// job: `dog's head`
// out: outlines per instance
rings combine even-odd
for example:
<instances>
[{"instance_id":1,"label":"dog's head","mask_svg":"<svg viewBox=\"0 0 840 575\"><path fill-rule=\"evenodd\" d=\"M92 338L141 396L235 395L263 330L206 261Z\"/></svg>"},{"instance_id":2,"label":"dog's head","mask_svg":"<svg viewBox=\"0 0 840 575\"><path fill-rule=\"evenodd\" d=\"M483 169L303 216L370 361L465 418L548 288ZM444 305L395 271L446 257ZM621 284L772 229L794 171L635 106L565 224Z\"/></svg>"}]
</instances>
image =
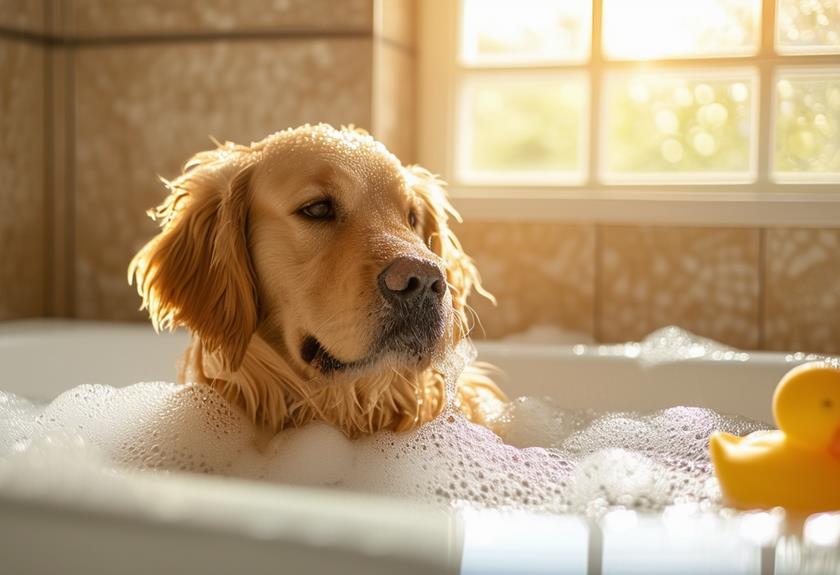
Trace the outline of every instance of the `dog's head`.
<instances>
[{"instance_id":1,"label":"dog's head","mask_svg":"<svg viewBox=\"0 0 840 575\"><path fill-rule=\"evenodd\" d=\"M449 217L456 217L440 181L420 167L405 167L380 144L362 132L320 125L283 131L247 147L230 144L194 156L178 179L167 183L171 194L152 215L161 222L162 231L137 253L128 270L156 327L188 326L200 340L205 350L219 353L228 369L236 371L252 337L257 330L303 379L331 381L380 369L405 368L425 369L435 351L467 334L466 297L478 281L476 270L447 224Z\"/></svg>"}]
</instances>

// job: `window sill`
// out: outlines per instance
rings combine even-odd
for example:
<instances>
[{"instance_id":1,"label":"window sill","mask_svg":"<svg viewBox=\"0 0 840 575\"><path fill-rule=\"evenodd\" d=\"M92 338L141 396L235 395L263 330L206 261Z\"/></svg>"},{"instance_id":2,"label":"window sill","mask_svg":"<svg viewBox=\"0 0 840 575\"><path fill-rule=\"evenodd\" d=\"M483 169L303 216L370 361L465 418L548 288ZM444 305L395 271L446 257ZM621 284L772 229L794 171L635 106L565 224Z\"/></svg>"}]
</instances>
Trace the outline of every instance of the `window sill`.
<instances>
[{"instance_id":1,"label":"window sill","mask_svg":"<svg viewBox=\"0 0 840 575\"><path fill-rule=\"evenodd\" d=\"M691 191L599 190L583 191L534 189L468 188L451 187L450 191L454 205L466 221L529 221L586 222L647 224L669 225L779 227L840 227L840 196L835 192L762 193L729 190L723 191Z\"/></svg>"}]
</instances>

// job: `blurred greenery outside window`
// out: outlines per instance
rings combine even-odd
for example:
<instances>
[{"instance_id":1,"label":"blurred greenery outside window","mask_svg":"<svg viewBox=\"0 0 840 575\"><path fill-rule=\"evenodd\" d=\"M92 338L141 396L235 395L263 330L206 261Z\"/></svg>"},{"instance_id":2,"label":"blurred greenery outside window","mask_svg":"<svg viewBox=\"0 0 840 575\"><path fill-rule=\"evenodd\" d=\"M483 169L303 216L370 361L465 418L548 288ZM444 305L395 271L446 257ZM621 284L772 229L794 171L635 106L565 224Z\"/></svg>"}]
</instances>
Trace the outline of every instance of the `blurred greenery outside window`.
<instances>
[{"instance_id":1,"label":"blurred greenery outside window","mask_svg":"<svg viewBox=\"0 0 840 575\"><path fill-rule=\"evenodd\" d=\"M764 177L777 182L825 181L840 182L840 0L462 0L460 26L458 123L455 132L455 175L462 183L565 185L646 183L752 183L760 176L759 155L765 146ZM762 84L760 70L770 65L771 81ZM599 30L593 30L593 19L600 22ZM771 113L761 115L762 103Z\"/></svg>"}]
</instances>

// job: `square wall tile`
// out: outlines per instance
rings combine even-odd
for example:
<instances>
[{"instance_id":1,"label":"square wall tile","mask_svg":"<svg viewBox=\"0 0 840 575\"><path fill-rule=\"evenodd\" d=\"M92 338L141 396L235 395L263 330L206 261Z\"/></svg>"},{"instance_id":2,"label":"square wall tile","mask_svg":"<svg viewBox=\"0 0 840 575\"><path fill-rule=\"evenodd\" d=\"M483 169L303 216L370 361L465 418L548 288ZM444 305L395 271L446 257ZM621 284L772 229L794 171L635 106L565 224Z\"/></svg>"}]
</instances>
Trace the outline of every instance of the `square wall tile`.
<instances>
[{"instance_id":1,"label":"square wall tile","mask_svg":"<svg viewBox=\"0 0 840 575\"><path fill-rule=\"evenodd\" d=\"M497 338L526 331L531 328L548 326L591 336L593 331L594 305L594 260L595 230L593 225L572 225L536 222L468 222L454 227L467 254L474 258L482 278L484 287L496 296L499 305L495 306L475 293L469 303L477 312L488 338ZM477 326L473 333L475 337L482 337L481 329Z\"/></svg>"},{"instance_id":2,"label":"square wall tile","mask_svg":"<svg viewBox=\"0 0 840 575\"><path fill-rule=\"evenodd\" d=\"M405 49L377 40L375 46L373 119L371 134L385 144L402 162L407 164L415 161L416 111L415 89L416 85L415 74L415 57Z\"/></svg>"},{"instance_id":3,"label":"square wall tile","mask_svg":"<svg viewBox=\"0 0 840 575\"><path fill-rule=\"evenodd\" d=\"M754 349L759 345L759 266L760 238L758 230L740 229L615 226L605 226L600 229L600 253L598 288L599 307L597 336L602 340L611 342L637 340L661 327L673 324L737 348Z\"/></svg>"},{"instance_id":4,"label":"square wall tile","mask_svg":"<svg viewBox=\"0 0 840 575\"><path fill-rule=\"evenodd\" d=\"M158 229L144 214L166 196L157 174L174 179L184 162L198 151L214 148L209 137L246 144L291 126L322 121L337 125L350 123L367 128L370 122L372 40L331 39L321 40L248 41L201 43L166 43L78 49L75 56L76 113L75 164L75 312L81 318L120 319L141 318L139 297L126 281L126 270L132 256Z\"/></svg>"},{"instance_id":5,"label":"square wall tile","mask_svg":"<svg viewBox=\"0 0 840 575\"><path fill-rule=\"evenodd\" d=\"M21 31L40 33L45 32L46 16L46 4L47 0L0 0L0 27Z\"/></svg>"},{"instance_id":6,"label":"square wall tile","mask_svg":"<svg viewBox=\"0 0 840 575\"><path fill-rule=\"evenodd\" d=\"M840 354L840 229L769 229L764 232L766 245L765 251L764 276L765 287L764 332L765 344L768 349Z\"/></svg>"},{"instance_id":7,"label":"square wall tile","mask_svg":"<svg viewBox=\"0 0 840 575\"><path fill-rule=\"evenodd\" d=\"M44 312L45 258L44 117L44 49L32 43L0 40L0 161L0 264L0 320L38 316Z\"/></svg>"},{"instance_id":8,"label":"square wall tile","mask_svg":"<svg viewBox=\"0 0 840 575\"><path fill-rule=\"evenodd\" d=\"M125 36L218 32L261 32L327 30L370 33L373 28L373 0L146 0L140 1L74 0L72 10L68 11L65 27L68 34L84 37Z\"/></svg>"}]
</instances>

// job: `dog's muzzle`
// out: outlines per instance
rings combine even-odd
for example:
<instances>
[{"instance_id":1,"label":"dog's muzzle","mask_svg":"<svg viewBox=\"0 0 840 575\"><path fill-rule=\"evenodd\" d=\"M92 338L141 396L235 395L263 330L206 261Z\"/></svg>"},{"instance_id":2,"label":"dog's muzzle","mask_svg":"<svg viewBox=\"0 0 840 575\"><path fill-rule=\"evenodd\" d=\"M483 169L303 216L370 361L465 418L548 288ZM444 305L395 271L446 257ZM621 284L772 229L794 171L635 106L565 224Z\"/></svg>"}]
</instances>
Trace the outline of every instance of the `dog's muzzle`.
<instances>
[{"instance_id":1,"label":"dog's muzzle","mask_svg":"<svg viewBox=\"0 0 840 575\"><path fill-rule=\"evenodd\" d=\"M403 256L393 260L378 276L379 290L385 302L382 315L383 330L379 342L380 349L421 360L432 352L444 334L444 298L447 288L445 278L440 268L432 261L420 258Z\"/></svg>"}]
</instances>

